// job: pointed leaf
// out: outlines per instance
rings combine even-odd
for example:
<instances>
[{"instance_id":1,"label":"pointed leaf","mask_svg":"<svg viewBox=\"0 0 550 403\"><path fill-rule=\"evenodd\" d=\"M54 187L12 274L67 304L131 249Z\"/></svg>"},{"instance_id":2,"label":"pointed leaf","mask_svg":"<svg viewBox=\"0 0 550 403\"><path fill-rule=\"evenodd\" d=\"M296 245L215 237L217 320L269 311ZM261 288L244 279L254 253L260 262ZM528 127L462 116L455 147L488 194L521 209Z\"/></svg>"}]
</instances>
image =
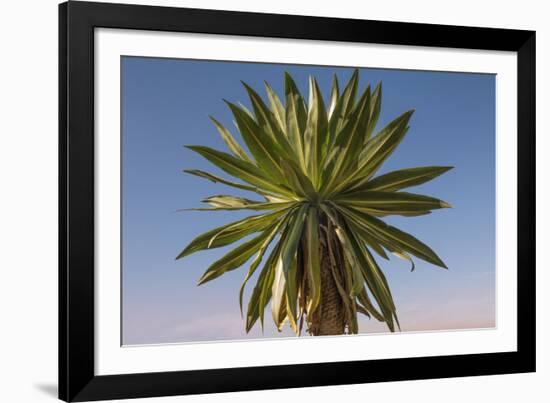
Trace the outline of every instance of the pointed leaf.
<instances>
[{"instance_id":1,"label":"pointed leaf","mask_svg":"<svg viewBox=\"0 0 550 403\"><path fill-rule=\"evenodd\" d=\"M299 166L305 171L305 162L304 153L303 134L306 126L307 112L304 101L295 83L290 74L285 73L285 105L286 127L290 142L295 151L298 161Z\"/></svg>"},{"instance_id":2,"label":"pointed leaf","mask_svg":"<svg viewBox=\"0 0 550 403\"><path fill-rule=\"evenodd\" d=\"M239 210L243 209L256 210L276 210L289 208L296 203L287 201L283 202L266 202L256 201L238 197L225 195L210 196L202 201L214 207L212 208L194 208L188 210L205 211L228 210Z\"/></svg>"},{"instance_id":3,"label":"pointed leaf","mask_svg":"<svg viewBox=\"0 0 550 403\"><path fill-rule=\"evenodd\" d=\"M198 284L200 285L220 276L226 272L239 268L255 254L261 247L264 242L270 235L271 231L268 229L258 236L240 245L226 254L220 259L213 263L207 270L200 279Z\"/></svg>"},{"instance_id":4,"label":"pointed leaf","mask_svg":"<svg viewBox=\"0 0 550 403\"><path fill-rule=\"evenodd\" d=\"M227 224L209 231L195 238L175 259L179 259L201 250L217 248L238 241L246 236L256 232L262 231L269 227L284 215L285 211L275 211L275 212L248 217L238 221Z\"/></svg>"},{"instance_id":5,"label":"pointed leaf","mask_svg":"<svg viewBox=\"0 0 550 403\"><path fill-rule=\"evenodd\" d=\"M336 156L333 164L325 165L323 172L323 182L321 188L321 193L326 194L334 193L336 189L343 188L349 180L348 169L356 166L356 157L361 152L363 139L368 121L368 107L370 99L370 89L367 88L351 114L350 118L345 125L334 141L334 147L339 150Z\"/></svg>"},{"instance_id":6,"label":"pointed leaf","mask_svg":"<svg viewBox=\"0 0 550 403\"><path fill-rule=\"evenodd\" d=\"M321 170L320 164L323 158L323 150L326 154L327 124L328 124L325 106L320 89L315 79L310 77L309 89L310 93L309 106L306 129L304 136L305 157L308 169L309 175L315 187L318 188L319 177Z\"/></svg>"},{"instance_id":7,"label":"pointed leaf","mask_svg":"<svg viewBox=\"0 0 550 403\"><path fill-rule=\"evenodd\" d=\"M358 179L358 182L352 187L357 187L367 182L400 143L408 130L408 123L415 110L410 110L392 121L374 137L368 140L364 148L359 157L360 164L357 170L351 175L351 179Z\"/></svg>"},{"instance_id":8,"label":"pointed leaf","mask_svg":"<svg viewBox=\"0 0 550 403\"><path fill-rule=\"evenodd\" d=\"M339 96L339 85L338 80L336 74L333 75L333 80L332 84L330 101L328 109L328 118L330 118L336 106Z\"/></svg>"},{"instance_id":9,"label":"pointed leaf","mask_svg":"<svg viewBox=\"0 0 550 403\"><path fill-rule=\"evenodd\" d=\"M240 133L253 156L258 164L263 170L266 175L276 179L284 178L279 162L280 149L274 141L272 136L266 133L254 120L254 119L233 103L225 101L231 110L235 118Z\"/></svg>"},{"instance_id":10,"label":"pointed leaf","mask_svg":"<svg viewBox=\"0 0 550 403\"><path fill-rule=\"evenodd\" d=\"M370 180L359 190L397 191L405 188L420 185L433 179L452 169L452 167L430 166L426 167L421 167L404 169L393 171Z\"/></svg>"},{"instance_id":11,"label":"pointed leaf","mask_svg":"<svg viewBox=\"0 0 550 403\"><path fill-rule=\"evenodd\" d=\"M415 213L444 208L451 208L450 204L438 199L432 197L405 192L393 192L371 191L368 190L364 191L355 191L343 194L335 198L335 203L362 210L367 213L398 214L406 214Z\"/></svg>"},{"instance_id":12,"label":"pointed leaf","mask_svg":"<svg viewBox=\"0 0 550 403\"><path fill-rule=\"evenodd\" d=\"M230 181L204 171L198 170L184 170L184 172L200 177L204 178L216 183L220 183L237 188L241 189L246 190L257 192L260 190L255 187Z\"/></svg>"},{"instance_id":13,"label":"pointed leaf","mask_svg":"<svg viewBox=\"0 0 550 403\"><path fill-rule=\"evenodd\" d=\"M286 123L285 110L283 105L280 99L269 84L266 82L264 82L268 96L269 101L270 103L271 109L279 125L280 131L284 133L286 132Z\"/></svg>"},{"instance_id":14,"label":"pointed leaf","mask_svg":"<svg viewBox=\"0 0 550 403\"><path fill-rule=\"evenodd\" d=\"M203 146L188 146L186 147L198 153L215 165L217 166L229 174L260 188L277 194L293 197L293 194L282 186L273 184L273 180L267 178L259 168L252 164L241 160L228 154Z\"/></svg>"},{"instance_id":15,"label":"pointed leaf","mask_svg":"<svg viewBox=\"0 0 550 403\"><path fill-rule=\"evenodd\" d=\"M372 94L372 98L369 107L369 116L367 128L364 143L366 143L371 136L375 128L378 121L381 109L382 91L382 83L380 82L376 87Z\"/></svg>"},{"instance_id":16,"label":"pointed leaf","mask_svg":"<svg viewBox=\"0 0 550 403\"><path fill-rule=\"evenodd\" d=\"M366 225L373 233L375 235L381 235L407 252L412 254L423 260L446 269L447 267L444 263L431 248L413 236L405 232L387 224L381 220L364 213L358 212Z\"/></svg>"},{"instance_id":17,"label":"pointed leaf","mask_svg":"<svg viewBox=\"0 0 550 403\"><path fill-rule=\"evenodd\" d=\"M239 144L234 138L228 130L218 121L214 117L210 116L210 118L216 127L222 138L234 155L246 162L251 162L250 158L246 152Z\"/></svg>"}]
</instances>

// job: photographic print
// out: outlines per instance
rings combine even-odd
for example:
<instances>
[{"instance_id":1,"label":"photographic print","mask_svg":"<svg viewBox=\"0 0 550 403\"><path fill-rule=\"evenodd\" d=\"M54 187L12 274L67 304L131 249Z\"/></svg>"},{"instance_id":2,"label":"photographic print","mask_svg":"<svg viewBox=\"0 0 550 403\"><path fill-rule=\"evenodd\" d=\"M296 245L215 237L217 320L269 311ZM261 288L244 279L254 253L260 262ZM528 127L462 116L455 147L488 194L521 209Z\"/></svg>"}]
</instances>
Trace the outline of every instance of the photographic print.
<instances>
[{"instance_id":1,"label":"photographic print","mask_svg":"<svg viewBox=\"0 0 550 403\"><path fill-rule=\"evenodd\" d=\"M70 2L59 4L59 397L66 401L88 401L503 374L535 372L535 121L535 31L507 29L104 3Z\"/></svg>"},{"instance_id":2,"label":"photographic print","mask_svg":"<svg viewBox=\"0 0 550 403\"><path fill-rule=\"evenodd\" d=\"M495 75L478 73L298 65L125 56L121 57L122 254L122 345L137 345L294 337L343 336L379 333L428 332L494 328L496 324L495 299L496 266L495 261Z\"/></svg>"}]
</instances>

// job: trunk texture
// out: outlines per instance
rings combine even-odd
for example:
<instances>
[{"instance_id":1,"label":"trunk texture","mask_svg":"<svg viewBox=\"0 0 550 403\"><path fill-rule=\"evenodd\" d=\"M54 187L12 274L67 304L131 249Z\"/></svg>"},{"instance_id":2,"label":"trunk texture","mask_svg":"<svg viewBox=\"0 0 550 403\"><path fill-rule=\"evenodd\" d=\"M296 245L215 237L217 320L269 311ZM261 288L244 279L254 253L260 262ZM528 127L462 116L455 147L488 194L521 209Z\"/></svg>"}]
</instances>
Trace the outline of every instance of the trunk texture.
<instances>
[{"instance_id":1,"label":"trunk texture","mask_svg":"<svg viewBox=\"0 0 550 403\"><path fill-rule=\"evenodd\" d=\"M321 244L320 247L321 292L320 304L313 315L310 333L315 336L324 335L340 335L345 333L345 311L342 299L338 290L334 277L331 259L329 254L326 237L324 231L320 231ZM343 267L336 267L335 270L341 270ZM335 262L338 264L342 262Z\"/></svg>"}]
</instances>

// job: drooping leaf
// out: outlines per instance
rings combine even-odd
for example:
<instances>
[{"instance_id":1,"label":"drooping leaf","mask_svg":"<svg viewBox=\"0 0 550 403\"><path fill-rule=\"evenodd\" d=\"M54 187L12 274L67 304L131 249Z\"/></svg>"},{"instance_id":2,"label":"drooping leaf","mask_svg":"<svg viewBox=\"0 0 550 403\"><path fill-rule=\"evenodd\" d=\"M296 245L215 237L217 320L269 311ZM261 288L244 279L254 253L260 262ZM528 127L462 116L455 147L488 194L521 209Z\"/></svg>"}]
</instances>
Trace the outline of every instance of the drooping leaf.
<instances>
[{"instance_id":1,"label":"drooping leaf","mask_svg":"<svg viewBox=\"0 0 550 403\"><path fill-rule=\"evenodd\" d=\"M405 232L387 224L383 221L370 215L359 212L365 225L372 231L373 235L381 235L405 251L411 253L419 258L442 268L448 268L444 263L431 248L413 236Z\"/></svg>"},{"instance_id":2,"label":"drooping leaf","mask_svg":"<svg viewBox=\"0 0 550 403\"><path fill-rule=\"evenodd\" d=\"M271 305L272 317L275 323L278 324L282 315L282 311L284 311L284 316L286 316L286 286L284 272L283 273L282 259L279 257L275 266L275 274L274 281L272 287L272 300Z\"/></svg>"},{"instance_id":3,"label":"drooping leaf","mask_svg":"<svg viewBox=\"0 0 550 403\"><path fill-rule=\"evenodd\" d=\"M250 278L254 273L261 262L264 255L267 249L270 244L274 239L279 231L284 225L286 220L282 219L274 226L269 236L265 240L253 261L241 285L239 293L239 304L242 315L242 303L244 290L247 283Z\"/></svg>"},{"instance_id":4,"label":"drooping leaf","mask_svg":"<svg viewBox=\"0 0 550 403\"><path fill-rule=\"evenodd\" d=\"M292 315L292 319L296 320L296 304L297 294L296 271L296 254L301 235L303 230L305 217L308 209L307 204L303 204L293 215L288 224L287 233L282 242L281 251L281 255L283 270L285 276L287 296L287 301L288 307Z\"/></svg>"},{"instance_id":5,"label":"drooping leaf","mask_svg":"<svg viewBox=\"0 0 550 403\"><path fill-rule=\"evenodd\" d=\"M353 231L357 233L358 237L366 244L374 250L378 255L387 260L389 259L382 246L383 246L381 242L370 234L361 224L361 222L356 220L351 214L347 214L348 210L342 209L343 214L346 218L347 223Z\"/></svg>"},{"instance_id":6,"label":"drooping leaf","mask_svg":"<svg viewBox=\"0 0 550 403\"><path fill-rule=\"evenodd\" d=\"M367 289L363 289L358 295L358 299L370 315L371 315L376 319L381 322L384 322L385 320L381 313L375 308L370 299L368 295Z\"/></svg>"},{"instance_id":7,"label":"drooping leaf","mask_svg":"<svg viewBox=\"0 0 550 403\"><path fill-rule=\"evenodd\" d=\"M336 212L330 212L330 209L325 208L331 219L338 227L337 233L342 243L346 257L351 267L360 270L365 280L367 285L383 313L384 318L390 330L394 332L395 306L391 294L387 285L386 281L367 248L359 241L356 234L350 230L348 226L338 218ZM355 295L361 294L363 287L362 281L359 287L355 289Z\"/></svg>"},{"instance_id":8,"label":"drooping leaf","mask_svg":"<svg viewBox=\"0 0 550 403\"><path fill-rule=\"evenodd\" d=\"M383 275L376 262L366 247L359 242L355 234L344 227L344 230L350 243L356 263L360 266L365 277L366 283L378 304L386 322L390 330L394 332L394 327L393 322L396 317L395 308L393 298Z\"/></svg>"},{"instance_id":9,"label":"drooping leaf","mask_svg":"<svg viewBox=\"0 0 550 403\"><path fill-rule=\"evenodd\" d=\"M350 276L352 280L350 290L351 294L354 295L363 287L363 277L359 266L356 259L353 254L352 246L346 232L342 221L336 211L332 211L332 209L325 205L321 205L321 209L325 212L331 221L335 229L335 233L342 247L343 252L348 262L352 272Z\"/></svg>"},{"instance_id":10,"label":"drooping leaf","mask_svg":"<svg viewBox=\"0 0 550 403\"><path fill-rule=\"evenodd\" d=\"M268 289L270 294L271 292L270 288L268 288L269 284L270 275L274 268L273 266L276 260L275 260L278 253L278 246L272 252L261 271L249 301L247 310L245 330L248 333L260 317L260 309L264 309L265 305L260 308L260 299L263 292ZM270 295L266 295L263 300L269 300Z\"/></svg>"},{"instance_id":11,"label":"drooping leaf","mask_svg":"<svg viewBox=\"0 0 550 403\"><path fill-rule=\"evenodd\" d=\"M272 291L273 285L275 278L275 269L274 262L270 262L271 269L267 274L262 286L261 292L259 298L258 306L259 310L259 317L261 326L263 332L264 324L265 308L272 296Z\"/></svg>"},{"instance_id":12,"label":"drooping leaf","mask_svg":"<svg viewBox=\"0 0 550 403\"><path fill-rule=\"evenodd\" d=\"M321 265L319 257L319 229L318 210L314 207L310 207L307 216L305 232L305 247L306 249L305 256L307 279L309 287L310 301L307 309L308 314L312 314L316 309L319 304L321 296Z\"/></svg>"}]
</instances>

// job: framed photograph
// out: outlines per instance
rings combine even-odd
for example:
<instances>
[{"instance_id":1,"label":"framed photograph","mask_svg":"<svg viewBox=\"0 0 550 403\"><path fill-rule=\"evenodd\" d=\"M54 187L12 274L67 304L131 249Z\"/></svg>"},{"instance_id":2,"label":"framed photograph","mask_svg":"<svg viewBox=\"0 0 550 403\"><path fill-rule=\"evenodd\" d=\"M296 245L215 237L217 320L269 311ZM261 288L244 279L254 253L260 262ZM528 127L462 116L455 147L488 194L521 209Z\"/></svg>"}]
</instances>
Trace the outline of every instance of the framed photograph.
<instances>
[{"instance_id":1,"label":"framed photograph","mask_svg":"<svg viewBox=\"0 0 550 403\"><path fill-rule=\"evenodd\" d=\"M59 211L59 397L66 402L528 372L535 371L535 33L531 31L80 2L59 5Z\"/></svg>"}]
</instances>

